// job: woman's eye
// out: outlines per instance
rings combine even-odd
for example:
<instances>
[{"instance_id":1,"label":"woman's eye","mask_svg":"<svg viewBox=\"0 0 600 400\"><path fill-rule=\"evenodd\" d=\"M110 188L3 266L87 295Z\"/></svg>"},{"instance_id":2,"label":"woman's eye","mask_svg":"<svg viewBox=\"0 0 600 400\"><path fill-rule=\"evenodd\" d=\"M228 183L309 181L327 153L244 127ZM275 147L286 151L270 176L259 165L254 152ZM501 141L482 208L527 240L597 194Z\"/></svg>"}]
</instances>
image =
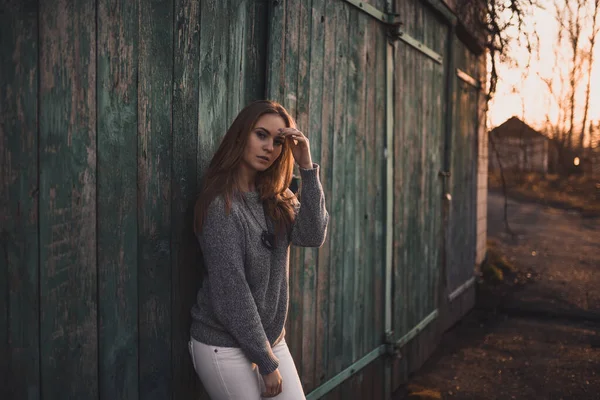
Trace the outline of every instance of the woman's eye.
<instances>
[{"instance_id":1,"label":"woman's eye","mask_svg":"<svg viewBox=\"0 0 600 400\"><path fill-rule=\"evenodd\" d=\"M264 139L266 136L266 134L265 133L261 131L257 131L256 133L257 135L260 139Z\"/></svg>"}]
</instances>

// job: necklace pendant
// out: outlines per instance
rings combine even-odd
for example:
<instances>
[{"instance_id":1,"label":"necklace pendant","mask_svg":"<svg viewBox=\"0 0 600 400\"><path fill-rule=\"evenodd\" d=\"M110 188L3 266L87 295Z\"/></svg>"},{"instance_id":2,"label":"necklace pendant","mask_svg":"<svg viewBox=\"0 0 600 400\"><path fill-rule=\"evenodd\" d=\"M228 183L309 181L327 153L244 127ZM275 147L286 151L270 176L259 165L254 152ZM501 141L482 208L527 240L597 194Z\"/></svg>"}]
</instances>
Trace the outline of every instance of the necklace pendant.
<instances>
[{"instance_id":1,"label":"necklace pendant","mask_svg":"<svg viewBox=\"0 0 600 400\"><path fill-rule=\"evenodd\" d=\"M263 231L261 237L262 244L270 250L273 250L274 247L275 235L267 231Z\"/></svg>"}]
</instances>

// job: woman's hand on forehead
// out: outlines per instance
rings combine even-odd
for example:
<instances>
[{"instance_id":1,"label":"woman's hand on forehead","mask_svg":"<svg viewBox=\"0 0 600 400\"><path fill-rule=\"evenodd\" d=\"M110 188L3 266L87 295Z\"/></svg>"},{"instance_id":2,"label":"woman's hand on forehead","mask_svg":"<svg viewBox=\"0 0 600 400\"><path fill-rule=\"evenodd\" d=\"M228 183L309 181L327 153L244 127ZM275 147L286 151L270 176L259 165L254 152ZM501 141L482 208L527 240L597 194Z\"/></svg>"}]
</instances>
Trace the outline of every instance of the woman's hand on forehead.
<instances>
[{"instance_id":1,"label":"woman's hand on forehead","mask_svg":"<svg viewBox=\"0 0 600 400\"><path fill-rule=\"evenodd\" d=\"M291 146L292 153L296 162L301 168L310 169L313 167L308 138L300 131L298 129L289 127L291 128L282 128L278 129L278 134L285 137L287 139L291 140Z\"/></svg>"}]
</instances>

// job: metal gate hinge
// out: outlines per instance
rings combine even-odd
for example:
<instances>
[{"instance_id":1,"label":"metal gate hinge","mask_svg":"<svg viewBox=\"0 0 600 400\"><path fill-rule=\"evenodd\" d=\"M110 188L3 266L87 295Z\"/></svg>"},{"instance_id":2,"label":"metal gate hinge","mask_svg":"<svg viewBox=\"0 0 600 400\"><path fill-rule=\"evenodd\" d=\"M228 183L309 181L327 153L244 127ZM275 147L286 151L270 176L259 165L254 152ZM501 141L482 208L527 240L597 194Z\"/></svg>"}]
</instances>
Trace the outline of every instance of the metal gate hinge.
<instances>
[{"instance_id":1,"label":"metal gate hinge","mask_svg":"<svg viewBox=\"0 0 600 400\"><path fill-rule=\"evenodd\" d=\"M402 358L402 354L400 350L400 346L398 345L394 339L394 332L389 330L386 334L385 341L386 351L386 355L397 359L401 359Z\"/></svg>"},{"instance_id":2,"label":"metal gate hinge","mask_svg":"<svg viewBox=\"0 0 600 400\"><path fill-rule=\"evenodd\" d=\"M399 18L399 14L389 14L391 20L386 24L388 29L387 30L387 35L391 42L399 41L403 34L402 29L402 23Z\"/></svg>"}]
</instances>

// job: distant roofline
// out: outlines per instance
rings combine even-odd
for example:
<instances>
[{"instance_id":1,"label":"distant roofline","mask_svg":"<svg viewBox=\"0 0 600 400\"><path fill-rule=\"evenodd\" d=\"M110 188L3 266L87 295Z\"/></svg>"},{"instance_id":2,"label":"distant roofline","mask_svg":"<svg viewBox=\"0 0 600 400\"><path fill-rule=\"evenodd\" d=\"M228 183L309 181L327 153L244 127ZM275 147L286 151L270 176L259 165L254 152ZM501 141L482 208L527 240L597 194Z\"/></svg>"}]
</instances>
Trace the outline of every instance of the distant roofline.
<instances>
[{"instance_id":1,"label":"distant roofline","mask_svg":"<svg viewBox=\"0 0 600 400\"><path fill-rule=\"evenodd\" d=\"M542 133L533 128L518 117L513 115L501 124L495 127L489 131L489 134L493 134L497 136L520 137L540 137L550 141L550 138Z\"/></svg>"}]
</instances>

